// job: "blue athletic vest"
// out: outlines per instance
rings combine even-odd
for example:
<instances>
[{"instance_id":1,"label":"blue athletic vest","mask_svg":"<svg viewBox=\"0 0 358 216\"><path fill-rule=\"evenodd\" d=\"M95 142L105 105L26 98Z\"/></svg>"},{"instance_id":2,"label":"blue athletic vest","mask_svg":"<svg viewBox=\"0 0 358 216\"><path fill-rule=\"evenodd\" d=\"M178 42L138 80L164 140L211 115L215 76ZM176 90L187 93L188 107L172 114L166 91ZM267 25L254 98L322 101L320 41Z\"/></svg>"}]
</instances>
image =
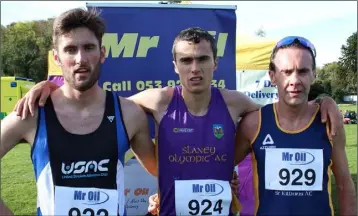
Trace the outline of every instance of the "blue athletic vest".
<instances>
[{"instance_id":1,"label":"blue athletic vest","mask_svg":"<svg viewBox=\"0 0 358 216\"><path fill-rule=\"evenodd\" d=\"M31 152L31 157L33 164L37 186L37 215L54 215L55 203L55 187L96 188L106 189L118 192L118 215L125 215L124 178L124 156L129 147L129 140L123 121L121 109L118 97L114 93L106 92L106 102L105 110L102 121L98 129L90 134L82 135L71 134L64 129L57 118L51 99L50 97L43 108L39 108L38 126L33 146ZM85 213L80 210L74 209L72 213L87 214L91 213L91 207L99 203L106 203L106 194L98 190L90 191L87 195L86 200L81 190L75 192L73 199L79 199L83 198L83 203L99 199L95 202L88 205L89 210ZM97 197L95 191L99 191Z\"/></svg>"},{"instance_id":2,"label":"blue athletic vest","mask_svg":"<svg viewBox=\"0 0 358 216\"><path fill-rule=\"evenodd\" d=\"M256 205L255 215L333 215L333 210L331 198L331 168L332 162L331 157L332 145L328 138L326 124L321 123L320 112L318 107L313 117L306 127L298 131L285 131L279 126L274 104L270 104L260 109L260 119L258 135L252 143L253 155L254 182Z\"/></svg>"}]
</instances>

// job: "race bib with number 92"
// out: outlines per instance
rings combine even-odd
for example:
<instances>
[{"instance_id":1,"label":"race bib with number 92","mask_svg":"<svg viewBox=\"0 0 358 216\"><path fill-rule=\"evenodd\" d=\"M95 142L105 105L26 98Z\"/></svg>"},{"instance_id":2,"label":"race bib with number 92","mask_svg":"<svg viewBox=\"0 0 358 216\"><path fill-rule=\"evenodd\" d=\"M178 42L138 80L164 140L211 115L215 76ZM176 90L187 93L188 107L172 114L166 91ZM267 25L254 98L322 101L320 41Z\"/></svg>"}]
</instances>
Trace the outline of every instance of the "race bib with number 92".
<instances>
[{"instance_id":1,"label":"race bib with number 92","mask_svg":"<svg viewBox=\"0 0 358 216\"><path fill-rule=\"evenodd\" d=\"M269 190L296 191L322 191L323 171L323 149L301 149L279 148L269 148L265 149L266 153L265 158L265 188Z\"/></svg>"},{"instance_id":2,"label":"race bib with number 92","mask_svg":"<svg viewBox=\"0 0 358 216\"><path fill-rule=\"evenodd\" d=\"M214 180L175 180L175 199L176 215L229 215L230 210L230 206L232 198L231 189L230 185L228 181Z\"/></svg>"},{"instance_id":3,"label":"race bib with number 92","mask_svg":"<svg viewBox=\"0 0 358 216\"><path fill-rule=\"evenodd\" d=\"M97 216L101 216L118 215L118 192L115 190L106 189L90 188L75 188L67 187L55 186L55 215L82 216L80 215Z\"/></svg>"}]
</instances>

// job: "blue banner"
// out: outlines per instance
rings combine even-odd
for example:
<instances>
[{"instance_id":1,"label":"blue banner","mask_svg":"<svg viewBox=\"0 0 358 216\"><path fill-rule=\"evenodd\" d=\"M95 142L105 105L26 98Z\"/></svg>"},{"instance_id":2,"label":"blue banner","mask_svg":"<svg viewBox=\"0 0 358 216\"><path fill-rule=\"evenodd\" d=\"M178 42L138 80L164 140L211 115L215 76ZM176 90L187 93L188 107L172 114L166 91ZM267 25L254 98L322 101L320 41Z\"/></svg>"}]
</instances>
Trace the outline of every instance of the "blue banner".
<instances>
[{"instance_id":1,"label":"blue banner","mask_svg":"<svg viewBox=\"0 0 358 216\"><path fill-rule=\"evenodd\" d=\"M103 38L103 45L106 49L106 59L102 67L99 85L105 90L115 91L120 96L127 97L146 89L159 87L172 86L180 84L178 75L174 71L172 52L173 41L175 37L180 31L189 27L200 27L208 31L215 37L218 48L218 52L219 62L217 71L214 74L213 86L235 90L236 88L236 65L235 61L236 45L236 19L235 8L228 6L225 8L212 5L173 5L151 4L133 4L97 3L87 3L88 8L95 7L102 11L101 16L106 20L106 32Z\"/></svg>"}]
</instances>

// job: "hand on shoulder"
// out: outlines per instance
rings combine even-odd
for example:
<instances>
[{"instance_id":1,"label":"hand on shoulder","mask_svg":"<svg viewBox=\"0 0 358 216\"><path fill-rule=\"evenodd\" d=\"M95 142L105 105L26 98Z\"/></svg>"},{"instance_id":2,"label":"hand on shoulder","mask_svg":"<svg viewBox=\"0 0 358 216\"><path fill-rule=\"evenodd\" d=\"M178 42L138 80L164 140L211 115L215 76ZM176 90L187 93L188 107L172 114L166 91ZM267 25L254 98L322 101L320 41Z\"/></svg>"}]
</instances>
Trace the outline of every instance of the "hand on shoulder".
<instances>
[{"instance_id":1,"label":"hand on shoulder","mask_svg":"<svg viewBox=\"0 0 358 216\"><path fill-rule=\"evenodd\" d=\"M241 92L236 90L220 89L221 92L223 96L225 102L230 110L230 109L234 111L237 117L241 117L250 112L258 110L260 107L260 105L256 104L252 99L245 94Z\"/></svg>"}]
</instances>

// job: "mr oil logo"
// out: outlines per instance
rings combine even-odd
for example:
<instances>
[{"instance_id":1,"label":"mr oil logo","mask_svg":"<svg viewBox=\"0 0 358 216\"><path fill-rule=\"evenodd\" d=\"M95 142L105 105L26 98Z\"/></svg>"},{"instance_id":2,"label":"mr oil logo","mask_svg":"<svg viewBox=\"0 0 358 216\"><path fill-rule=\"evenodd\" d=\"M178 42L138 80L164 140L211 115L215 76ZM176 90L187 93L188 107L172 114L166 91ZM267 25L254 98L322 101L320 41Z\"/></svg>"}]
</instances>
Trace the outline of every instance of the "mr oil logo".
<instances>
[{"instance_id":1,"label":"mr oil logo","mask_svg":"<svg viewBox=\"0 0 358 216\"><path fill-rule=\"evenodd\" d=\"M313 162L314 162L315 158L314 155L309 152L305 151L300 151L298 152L293 153L287 152L282 152L282 161L286 161L289 162L290 165L307 165Z\"/></svg>"},{"instance_id":2,"label":"mr oil logo","mask_svg":"<svg viewBox=\"0 0 358 216\"><path fill-rule=\"evenodd\" d=\"M209 183L205 184L192 184L192 192L198 194L202 196L216 196L220 194L224 191L224 187L217 183Z\"/></svg>"},{"instance_id":3,"label":"mr oil logo","mask_svg":"<svg viewBox=\"0 0 358 216\"><path fill-rule=\"evenodd\" d=\"M109 199L109 195L103 191L97 190L86 192L80 190L76 190L75 192L74 190L74 200L79 200L83 201L83 204L90 205L97 205L102 204L108 201Z\"/></svg>"}]
</instances>

